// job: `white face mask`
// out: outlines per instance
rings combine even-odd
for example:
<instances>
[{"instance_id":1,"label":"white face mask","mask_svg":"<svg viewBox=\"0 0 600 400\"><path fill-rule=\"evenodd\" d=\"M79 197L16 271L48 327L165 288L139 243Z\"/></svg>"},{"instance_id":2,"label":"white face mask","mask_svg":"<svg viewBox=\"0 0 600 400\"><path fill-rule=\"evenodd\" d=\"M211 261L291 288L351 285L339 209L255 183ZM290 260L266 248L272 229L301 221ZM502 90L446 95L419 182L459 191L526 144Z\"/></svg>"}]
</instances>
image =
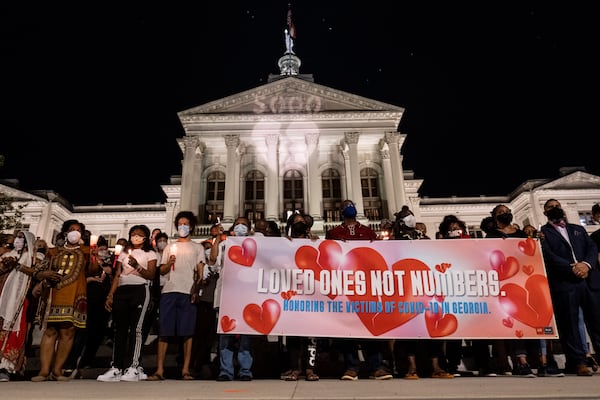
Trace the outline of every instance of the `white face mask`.
<instances>
[{"instance_id":1,"label":"white face mask","mask_svg":"<svg viewBox=\"0 0 600 400\"><path fill-rule=\"evenodd\" d=\"M237 224L234 228L234 232L235 236L247 236L248 234L248 227L242 224Z\"/></svg>"},{"instance_id":2,"label":"white face mask","mask_svg":"<svg viewBox=\"0 0 600 400\"><path fill-rule=\"evenodd\" d=\"M209 258L210 260L211 249L206 249L205 252L205 258L208 263Z\"/></svg>"},{"instance_id":3,"label":"white face mask","mask_svg":"<svg viewBox=\"0 0 600 400\"><path fill-rule=\"evenodd\" d=\"M404 224L409 228L414 228L416 225L416 219L414 215L410 214L403 218L403 220Z\"/></svg>"},{"instance_id":4,"label":"white face mask","mask_svg":"<svg viewBox=\"0 0 600 400\"><path fill-rule=\"evenodd\" d=\"M167 242L159 241L157 244L157 249L161 251L165 249L167 245Z\"/></svg>"},{"instance_id":5,"label":"white face mask","mask_svg":"<svg viewBox=\"0 0 600 400\"><path fill-rule=\"evenodd\" d=\"M67 235L67 240L72 244L78 244L81 238L81 233L78 231L69 231Z\"/></svg>"},{"instance_id":6,"label":"white face mask","mask_svg":"<svg viewBox=\"0 0 600 400\"><path fill-rule=\"evenodd\" d=\"M18 251L20 251L24 248L25 240L26 239L18 237L14 239L14 249Z\"/></svg>"},{"instance_id":7,"label":"white face mask","mask_svg":"<svg viewBox=\"0 0 600 400\"><path fill-rule=\"evenodd\" d=\"M190 232L190 226L188 225L179 225L178 228L178 235L181 237L185 237L189 236Z\"/></svg>"}]
</instances>

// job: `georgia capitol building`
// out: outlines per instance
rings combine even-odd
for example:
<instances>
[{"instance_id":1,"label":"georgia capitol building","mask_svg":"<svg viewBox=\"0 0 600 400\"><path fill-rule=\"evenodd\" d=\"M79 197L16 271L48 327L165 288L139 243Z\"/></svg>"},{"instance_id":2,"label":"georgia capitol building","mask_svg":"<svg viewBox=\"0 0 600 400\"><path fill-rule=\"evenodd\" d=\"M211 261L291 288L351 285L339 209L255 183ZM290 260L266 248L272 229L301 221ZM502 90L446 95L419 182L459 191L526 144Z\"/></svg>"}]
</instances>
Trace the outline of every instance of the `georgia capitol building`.
<instances>
[{"instance_id":1,"label":"georgia capitol building","mask_svg":"<svg viewBox=\"0 0 600 400\"><path fill-rule=\"evenodd\" d=\"M418 192L424 180L415 179L412 171L404 169L402 149L406 135L398 131L403 108L317 84L311 74L299 74L301 60L294 52L287 36L286 51L278 63L280 75L270 74L267 84L179 112L178 116L186 135L178 139L182 157L182 172L161 187L166 196L165 204L139 204L76 206L54 191L22 191L16 181L0 181L0 192L13 200L14 205L24 204L22 219L23 228L52 244L64 221L74 219L81 221L92 234L106 236L112 248L118 238L127 237L130 226L145 223L150 229L159 228L173 238L176 233L172 222L179 210L190 210L198 216L199 225L193 235L198 241L207 238L211 226L219 219L227 229L237 216L246 216L252 221L261 218L277 221L283 227L290 212L299 210L314 217L312 233L324 238L326 230L340 223L340 207L344 199L355 201L359 221L378 231L384 219L395 220L394 214L407 204L419 222L426 223L428 235L433 238L444 215L453 214L465 221L472 237L483 237L479 225L496 204L505 204L513 210L514 222L522 227L527 224L537 227L546 222L542 205L550 198L559 199L570 222L580 221L590 233L600 226L591 224L591 207L600 200L600 176L590 174L580 167L563 167L557 179L538 179L525 181L506 196L450 197L420 197Z\"/></svg>"}]
</instances>

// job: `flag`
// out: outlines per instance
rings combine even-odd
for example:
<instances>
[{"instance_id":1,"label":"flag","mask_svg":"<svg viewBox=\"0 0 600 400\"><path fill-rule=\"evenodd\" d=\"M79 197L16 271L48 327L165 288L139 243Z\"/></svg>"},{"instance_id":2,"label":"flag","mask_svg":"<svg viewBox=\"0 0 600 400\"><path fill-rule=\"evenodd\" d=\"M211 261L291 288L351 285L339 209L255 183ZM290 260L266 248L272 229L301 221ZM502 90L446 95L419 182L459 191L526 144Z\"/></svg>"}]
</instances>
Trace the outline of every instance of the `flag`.
<instances>
[{"instance_id":1,"label":"flag","mask_svg":"<svg viewBox=\"0 0 600 400\"><path fill-rule=\"evenodd\" d=\"M288 8L287 18L287 22L288 30L289 34L292 39L296 39L296 30L295 26L292 21L292 19L291 4L289 10Z\"/></svg>"}]
</instances>

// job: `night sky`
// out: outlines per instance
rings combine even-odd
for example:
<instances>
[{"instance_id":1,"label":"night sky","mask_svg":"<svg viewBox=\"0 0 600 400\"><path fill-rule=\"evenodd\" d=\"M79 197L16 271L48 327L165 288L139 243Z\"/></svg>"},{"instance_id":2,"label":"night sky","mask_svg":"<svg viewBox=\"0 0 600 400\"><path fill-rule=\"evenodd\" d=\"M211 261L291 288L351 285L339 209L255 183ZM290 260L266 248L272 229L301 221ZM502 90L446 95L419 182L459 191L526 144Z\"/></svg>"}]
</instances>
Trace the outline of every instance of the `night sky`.
<instances>
[{"instance_id":1,"label":"night sky","mask_svg":"<svg viewBox=\"0 0 600 400\"><path fill-rule=\"evenodd\" d=\"M297 30L294 51L303 62L299 72L312 75L318 84L406 108L399 130L406 135L403 166L424 182L419 195L433 197L448 196L506 195L528 179L556 178L562 166L585 166L589 172L600 175L600 154L597 146L599 94L598 29L591 3L563 2L412 2L382 1L356 2L350 1L292 1L292 18ZM181 153L175 140L184 135L177 112L265 84L270 73L278 74L277 60L283 55L288 1L201 1L190 4L186 2L141 2L112 5L108 2L53 2L0 6L0 44L2 72L0 125L2 130L0 152L5 158L0 177L19 179L22 190L54 190L75 205L164 202L161 184L169 184L169 176L181 174Z\"/></svg>"}]
</instances>

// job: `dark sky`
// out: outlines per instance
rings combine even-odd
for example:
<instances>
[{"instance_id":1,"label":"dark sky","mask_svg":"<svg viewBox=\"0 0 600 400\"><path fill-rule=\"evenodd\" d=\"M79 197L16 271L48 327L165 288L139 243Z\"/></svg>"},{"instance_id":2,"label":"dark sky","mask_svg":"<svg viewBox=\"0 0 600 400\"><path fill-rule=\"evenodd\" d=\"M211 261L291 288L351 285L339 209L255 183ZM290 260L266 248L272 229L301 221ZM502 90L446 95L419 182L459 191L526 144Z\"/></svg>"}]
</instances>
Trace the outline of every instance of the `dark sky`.
<instances>
[{"instance_id":1,"label":"dark sky","mask_svg":"<svg viewBox=\"0 0 600 400\"><path fill-rule=\"evenodd\" d=\"M302 0L291 3L297 34L294 50L302 60L301 73L313 74L316 83L406 108L399 130L406 135L403 166L424 181L420 196L506 195L527 179L557 177L561 166L585 166L590 173L600 174L600 157L597 144L599 95L598 28L591 2L470 2L376 1L363 2ZM279 73L277 62L285 50L283 35L288 1L243 1L207 2L100 2L47 2L0 7L0 44L2 71L0 126L2 130L0 152L6 159L0 178L17 178L24 190L53 189L76 205L94 204L151 203L165 201L160 185L169 183L169 176L181 173L181 155L175 139L184 135L177 112L265 84L269 73Z\"/></svg>"}]
</instances>

